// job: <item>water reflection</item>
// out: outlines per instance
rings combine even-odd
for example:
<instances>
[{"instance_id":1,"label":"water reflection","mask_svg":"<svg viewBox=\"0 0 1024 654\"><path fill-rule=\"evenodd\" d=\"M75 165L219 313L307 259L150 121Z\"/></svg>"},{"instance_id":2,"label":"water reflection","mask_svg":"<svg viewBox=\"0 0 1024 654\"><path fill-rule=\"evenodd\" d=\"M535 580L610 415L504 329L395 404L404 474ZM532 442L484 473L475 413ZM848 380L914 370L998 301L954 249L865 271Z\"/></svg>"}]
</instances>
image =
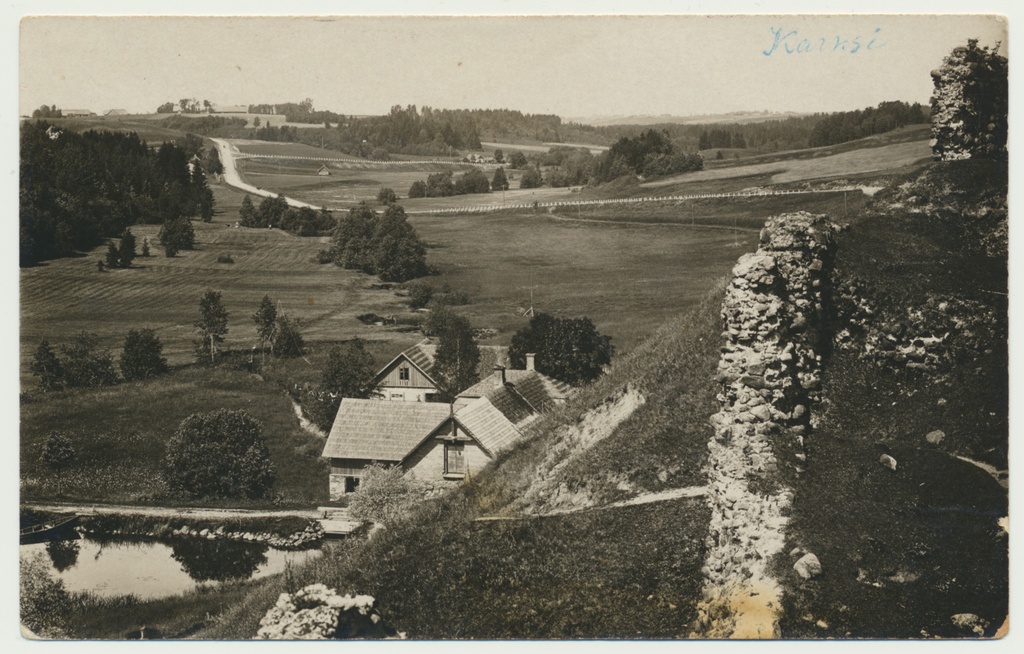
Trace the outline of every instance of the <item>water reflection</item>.
<instances>
[{"instance_id":1,"label":"water reflection","mask_svg":"<svg viewBox=\"0 0 1024 654\"><path fill-rule=\"evenodd\" d=\"M53 566L58 572L62 572L76 565L80 549L79 544L77 540L56 540L46 543L45 547Z\"/></svg>"},{"instance_id":2,"label":"water reflection","mask_svg":"<svg viewBox=\"0 0 1024 654\"><path fill-rule=\"evenodd\" d=\"M267 563L266 552L269 548L265 545L216 540L190 539L179 540L172 545L172 558L180 563L182 570L197 582L216 581L225 581L250 578L262 564Z\"/></svg>"},{"instance_id":3,"label":"water reflection","mask_svg":"<svg viewBox=\"0 0 1024 654\"><path fill-rule=\"evenodd\" d=\"M300 564L321 555L320 550L284 551L257 544L191 539L181 539L169 542L125 539L95 539L88 537L75 541L57 541L20 546L21 556L26 557L45 551L53 565L52 574L63 581L69 591L87 591L106 597L131 594L143 599L152 599L185 592L201 586L215 586L227 581L259 578L282 572L288 562Z\"/></svg>"}]
</instances>

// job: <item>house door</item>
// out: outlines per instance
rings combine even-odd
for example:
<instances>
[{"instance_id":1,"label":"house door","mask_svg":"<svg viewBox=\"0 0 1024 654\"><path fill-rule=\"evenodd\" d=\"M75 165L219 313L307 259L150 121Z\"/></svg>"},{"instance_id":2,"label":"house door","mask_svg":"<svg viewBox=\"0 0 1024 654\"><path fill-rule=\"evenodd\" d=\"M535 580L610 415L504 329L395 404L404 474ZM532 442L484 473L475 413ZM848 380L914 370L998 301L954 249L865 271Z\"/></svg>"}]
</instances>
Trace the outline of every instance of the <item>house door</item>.
<instances>
[{"instance_id":1,"label":"house door","mask_svg":"<svg viewBox=\"0 0 1024 654\"><path fill-rule=\"evenodd\" d=\"M465 475L464 443L445 443L445 475Z\"/></svg>"}]
</instances>

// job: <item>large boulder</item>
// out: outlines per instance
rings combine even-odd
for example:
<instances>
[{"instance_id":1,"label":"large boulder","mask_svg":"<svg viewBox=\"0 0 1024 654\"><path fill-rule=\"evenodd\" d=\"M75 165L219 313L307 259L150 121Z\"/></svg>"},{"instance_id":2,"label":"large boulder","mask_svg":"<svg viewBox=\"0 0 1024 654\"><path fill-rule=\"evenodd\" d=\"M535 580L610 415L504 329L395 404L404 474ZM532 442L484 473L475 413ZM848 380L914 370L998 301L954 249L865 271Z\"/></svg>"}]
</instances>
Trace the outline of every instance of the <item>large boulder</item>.
<instances>
[{"instance_id":1,"label":"large boulder","mask_svg":"<svg viewBox=\"0 0 1024 654\"><path fill-rule=\"evenodd\" d=\"M290 640L343 639L348 638L373 639L402 637L395 630L385 626L381 617L375 609L375 598L367 595L338 595L336 591L321 584L314 584L303 588L293 594L282 593L277 602L260 621L260 628L257 633L257 639Z\"/></svg>"}]
</instances>

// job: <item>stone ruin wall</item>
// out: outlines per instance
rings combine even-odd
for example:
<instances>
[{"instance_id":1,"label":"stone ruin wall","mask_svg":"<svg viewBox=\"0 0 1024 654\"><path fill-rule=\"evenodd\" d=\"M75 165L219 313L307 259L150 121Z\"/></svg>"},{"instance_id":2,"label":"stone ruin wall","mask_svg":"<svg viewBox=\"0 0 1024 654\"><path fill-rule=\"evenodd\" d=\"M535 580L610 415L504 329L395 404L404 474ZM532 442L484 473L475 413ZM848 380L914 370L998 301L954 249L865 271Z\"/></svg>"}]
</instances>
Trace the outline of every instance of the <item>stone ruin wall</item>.
<instances>
[{"instance_id":1,"label":"stone ruin wall","mask_svg":"<svg viewBox=\"0 0 1024 654\"><path fill-rule=\"evenodd\" d=\"M692 635L705 638L777 638L782 590L770 571L771 559L784 548L788 509L793 498L781 469L801 472L805 459L803 443L813 423L812 411L819 398L821 361L830 342L831 304L830 278L836 245L835 228L824 216L801 212L770 217L761 233L759 250L739 258L723 303L724 343L718 369L720 411L711 417L714 434L708 445L708 500L712 514L706 545L703 594Z\"/></svg>"}]
</instances>

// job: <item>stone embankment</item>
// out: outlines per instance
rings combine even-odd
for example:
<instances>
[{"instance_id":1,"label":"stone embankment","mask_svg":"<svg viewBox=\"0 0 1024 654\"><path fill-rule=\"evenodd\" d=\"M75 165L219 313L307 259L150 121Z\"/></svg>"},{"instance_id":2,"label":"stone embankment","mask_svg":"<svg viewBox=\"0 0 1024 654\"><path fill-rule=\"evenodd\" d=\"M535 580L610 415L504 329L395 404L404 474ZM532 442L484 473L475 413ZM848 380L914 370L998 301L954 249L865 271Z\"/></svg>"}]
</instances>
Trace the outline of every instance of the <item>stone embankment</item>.
<instances>
[{"instance_id":1,"label":"stone embankment","mask_svg":"<svg viewBox=\"0 0 1024 654\"><path fill-rule=\"evenodd\" d=\"M771 217L762 232L758 251L739 258L723 303L724 343L718 369L720 411L710 418L714 433L709 445L707 497L712 514L707 541L703 594L692 635L711 638L778 638L781 589L770 568L772 558L784 550L788 508L793 500L784 472L802 472L805 459L803 442L814 422L812 411L819 398L821 364L829 342L832 306L830 280L835 248L835 227L824 216L802 212Z\"/></svg>"},{"instance_id":2,"label":"stone embankment","mask_svg":"<svg viewBox=\"0 0 1024 654\"><path fill-rule=\"evenodd\" d=\"M150 538L200 538L208 540L225 540L263 544L278 549L300 549L309 547L323 539L325 531L319 522L313 521L304 529L289 535L282 535L269 532L233 531L220 526L214 529L204 528L200 529L185 525L172 529L156 528L143 533L136 533L140 530L123 529L105 530L86 524L78 529L85 534L112 536Z\"/></svg>"}]
</instances>

